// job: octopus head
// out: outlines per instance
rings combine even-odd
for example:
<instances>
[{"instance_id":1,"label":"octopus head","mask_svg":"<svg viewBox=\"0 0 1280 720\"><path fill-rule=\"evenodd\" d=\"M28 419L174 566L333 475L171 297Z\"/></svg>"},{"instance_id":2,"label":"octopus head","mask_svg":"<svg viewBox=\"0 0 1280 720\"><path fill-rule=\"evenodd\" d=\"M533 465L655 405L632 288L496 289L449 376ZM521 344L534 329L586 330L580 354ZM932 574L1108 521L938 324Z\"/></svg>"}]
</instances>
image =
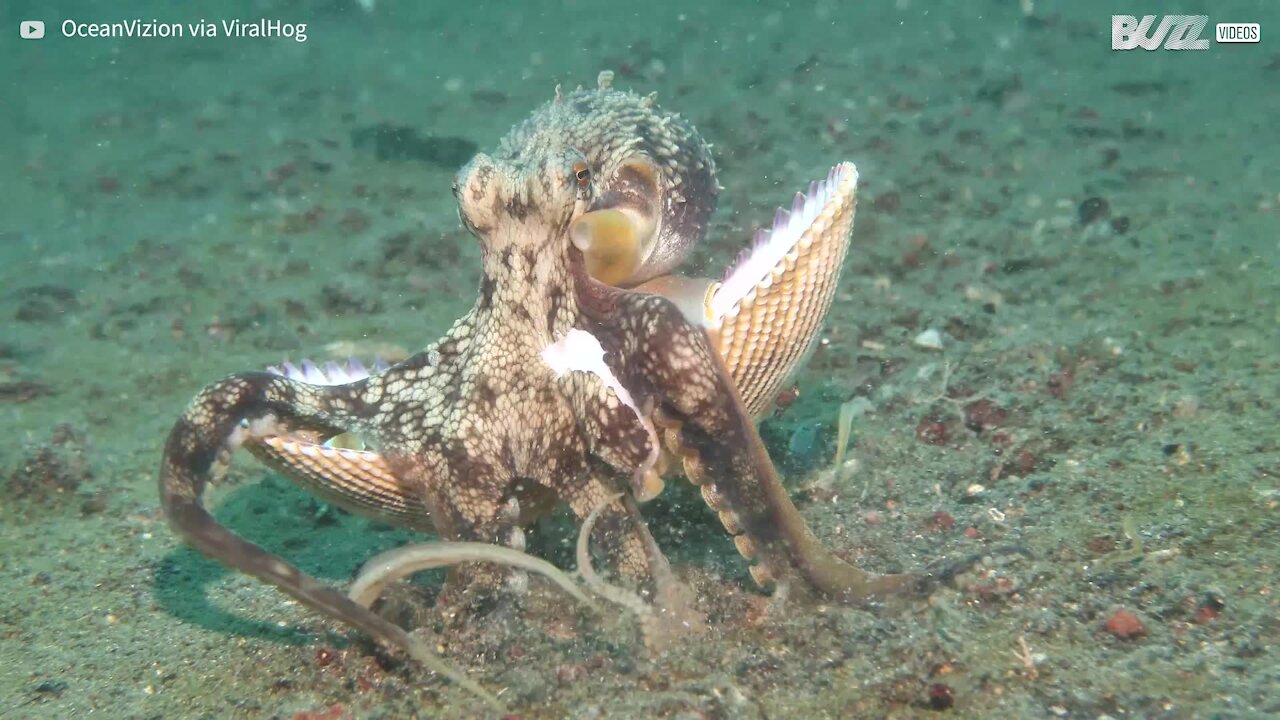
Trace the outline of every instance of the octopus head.
<instances>
[{"instance_id":1,"label":"octopus head","mask_svg":"<svg viewBox=\"0 0 1280 720\"><path fill-rule=\"evenodd\" d=\"M587 274L608 285L631 288L672 272L682 263L705 234L719 188L709 147L689 121L659 108L653 98L611 89L612 73L600 74L597 89L560 93L508 133L493 156L499 163L527 164L529 158L544 156L547 148L571 148L582 154L572 160L584 162L587 177L586 211L573 219L566 236L582 254Z\"/></svg>"},{"instance_id":2,"label":"octopus head","mask_svg":"<svg viewBox=\"0 0 1280 720\"><path fill-rule=\"evenodd\" d=\"M560 148L517 160L496 158L482 153L473 158L456 176L453 188L461 221L481 242L483 247L490 251L510 246L561 242L567 236L572 222L586 212L592 201L594 184L591 167L581 153L571 148Z\"/></svg>"}]
</instances>

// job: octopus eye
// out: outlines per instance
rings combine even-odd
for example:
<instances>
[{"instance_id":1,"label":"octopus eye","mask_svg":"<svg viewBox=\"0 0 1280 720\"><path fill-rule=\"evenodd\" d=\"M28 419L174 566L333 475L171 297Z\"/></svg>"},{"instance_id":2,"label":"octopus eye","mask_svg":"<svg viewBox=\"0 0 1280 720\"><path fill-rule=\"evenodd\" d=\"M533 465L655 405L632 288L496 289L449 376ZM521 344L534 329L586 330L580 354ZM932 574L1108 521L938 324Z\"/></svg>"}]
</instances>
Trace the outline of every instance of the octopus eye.
<instances>
[{"instance_id":1,"label":"octopus eye","mask_svg":"<svg viewBox=\"0 0 1280 720\"><path fill-rule=\"evenodd\" d=\"M591 177L591 173L590 169L585 162L574 162L573 169L577 183L580 188L586 188L590 182Z\"/></svg>"}]
</instances>

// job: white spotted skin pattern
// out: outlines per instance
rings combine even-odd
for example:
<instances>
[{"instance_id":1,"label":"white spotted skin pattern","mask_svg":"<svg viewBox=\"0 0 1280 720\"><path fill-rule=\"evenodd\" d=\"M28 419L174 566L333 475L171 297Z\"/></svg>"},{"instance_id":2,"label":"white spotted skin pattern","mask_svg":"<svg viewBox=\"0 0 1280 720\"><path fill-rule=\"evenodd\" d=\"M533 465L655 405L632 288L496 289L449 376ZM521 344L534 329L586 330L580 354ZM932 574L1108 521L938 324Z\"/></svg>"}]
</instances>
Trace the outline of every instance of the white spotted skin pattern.
<instances>
[{"instance_id":1,"label":"white spotted skin pattern","mask_svg":"<svg viewBox=\"0 0 1280 720\"><path fill-rule=\"evenodd\" d=\"M715 180L705 145L682 123L635 96L604 90L562 96L513 131L494 156L480 155L460 171L454 190L460 217L482 248L482 278L475 306L431 347L377 375L346 385L312 385L268 373L247 373L222 380L202 391L175 424L166 444L158 483L165 512L176 531L205 555L265 581L326 616L343 621L391 647L407 649L412 645L403 630L217 523L200 502L204 487L224 468L234 448L252 432L358 433L381 455L404 490L418 494L444 539L503 542L516 518L505 508L548 491L582 519L624 487L655 449L644 423L592 374L572 373L557 379L540 354L572 328L589 332L600 341L608 368L643 410L674 419L687 470L695 467L704 496L725 521L762 582L797 567L816 588L840 596L866 596L864 575L818 547L784 491L734 386L706 337L667 299L609 288L588 278L566 230L591 205L599 189L579 172L584 161L607 182L609 169L638 148L672 171L663 178L672 210L669 229L702 223L714 204ZM623 574L647 578L663 562L633 500L610 503L598 518L593 536ZM485 566L451 574L450 584L495 588L501 574Z\"/></svg>"},{"instance_id":2,"label":"white spotted skin pattern","mask_svg":"<svg viewBox=\"0 0 1280 720\"><path fill-rule=\"evenodd\" d=\"M208 515L199 501L205 484L225 465L243 424L270 417L284 430L357 433L383 456L403 487L419 495L444 539L501 542L512 519L502 508L535 485L552 492L582 518L619 488L618 478L626 478L650 452L649 437L631 409L620 405L593 375L578 374L557 380L540 352L583 320L568 253L567 225L585 208L590 189L581 186L574 171L583 154L572 148L553 148L513 164L478 157L460 173L457 195L462 219L482 245L483 278L475 306L432 346L382 373L348 385L319 386L261 372L235 376L207 388L197 397L171 433L161 470L161 496L172 525L194 546L224 563L267 581L313 608L402 648L396 629L328 587L226 530ZM598 520L595 535L623 573L644 578L654 559L647 550L654 545L638 516L617 502ZM482 565L451 575L451 586L497 587L501 575Z\"/></svg>"},{"instance_id":3,"label":"white spotted skin pattern","mask_svg":"<svg viewBox=\"0 0 1280 720\"><path fill-rule=\"evenodd\" d=\"M343 425L361 436L395 468L403 483L420 493L440 534L449 539L499 541L504 533L500 509L520 486L532 483L551 490L584 515L594 507L585 500L604 496L652 455L652 441L643 424L594 376L578 372L558 380L540 356L543 349L582 322L565 229L584 208L585 192L572 171L583 155L572 148L527 154L513 164L480 155L459 173L456 191L463 220L481 242L484 276L476 304L442 339L409 360L348 389L356 394L349 404L374 410ZM634 575L646 574L639 543L606 536L605 543L619 548L622 569ZM602 535L616 534L628 525L624 517L601 518ZM341 397L343 387L323 391Z\"/></svg>"}]
</instances>

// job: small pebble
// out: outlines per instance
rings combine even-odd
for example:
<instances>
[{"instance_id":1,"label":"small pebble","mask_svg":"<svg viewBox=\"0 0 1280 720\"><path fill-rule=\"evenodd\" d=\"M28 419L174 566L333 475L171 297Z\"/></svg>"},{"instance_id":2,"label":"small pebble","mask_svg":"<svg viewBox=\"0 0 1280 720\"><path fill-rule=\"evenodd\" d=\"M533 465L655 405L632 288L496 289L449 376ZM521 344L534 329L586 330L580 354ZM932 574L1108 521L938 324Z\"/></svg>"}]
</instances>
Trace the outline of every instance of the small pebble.
<instances>
[{"instance_id":1,"label":"small pebble","mask_svg":"<svg viewBox=\"0 0 1280 720\"><path fill-rule=\"evenodd\" d=\"M1127 610L1122 609L1114 611L1106 622L1106 629L1116 637L1125 640L1138 638L1146 634L1145 626L1137 616Z\"/></svg>"},{"instance_id":2,"label":"small pebble","mask_svg":"<svg viewBox=\"0 0 1280 720\"><path fill-rule=\"evenodd\" d=\"M945 511L936 511L926 520L926 527L933 532L940 532L952 530L956 524L954 517L949 513Z\"/></svg>"},{"instance_id":3,"label":"small pebble","mask_svg":"<svg viewBox=\"0 0 1280 720\"><path fill-rule=\"evenodd\" d=\"M928 700L930 708L940 711L949 709L955 704L955 698L953 690L947 685L940 683L934 683L929 686L928 691Z\"/></svg>"},{"instance_id":4,"label":"small pebble","mask_svg":"<svg viewBox=\"0 0 1280 720\"><path fill-rule=\"evenodd\" d=\"M930 328L917 335L913 340L913 344L920 348L932 350L943 350L943 339L940 330Z\"/></svg>"}]
</instances>

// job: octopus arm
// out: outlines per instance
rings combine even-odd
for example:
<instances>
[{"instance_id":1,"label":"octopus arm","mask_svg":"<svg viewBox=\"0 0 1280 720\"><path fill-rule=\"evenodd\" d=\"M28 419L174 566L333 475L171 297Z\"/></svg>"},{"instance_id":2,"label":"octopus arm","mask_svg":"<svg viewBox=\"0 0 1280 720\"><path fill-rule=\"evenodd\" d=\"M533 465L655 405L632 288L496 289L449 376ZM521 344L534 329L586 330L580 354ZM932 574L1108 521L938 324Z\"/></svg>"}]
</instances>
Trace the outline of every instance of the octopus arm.
<instances>
[{"instance_id":1,"label":"octopus arm","mask_svg":"<svg viewBox=\"0 0 1280 720\"><path fill-rule=\"evenodd\" d=\"M765 588L794 573L823 594L845 603L895 591L911 584L912 576L872 574L847 563L819 542L789 498L722 359L713 348L705 331L689 323L672 303L660 297L623 292L614 298L612 323L622 346L616 357L630 359L631 372L638 375L658 398L657 423L665 429L668 447L681 458L690 480L700 486L704 500L719 516L741 554L752 563L751 574Z\"/></svg>"},{"instance_id":2,"label":"octopus arm","mask_svg":"<svg viewBox=\"0 0 1280 720\"><path fill-rule=\"evenodd\" d=\"M247 442L255 442L266 437L305 431L334 434L360 422L362 409L359 385L317 386L266 373L245 373L224 379L204 389L175 424L167 440L159 474L160 493L165 514L176 532L199 551L227 566L253 576L280 589L309 608L361 630L388 647L414 651L417 645L404 630L349 599L346 595L224 527L205 508L201 498L208 483L224 473L233 452Z\"/></svg>"}]
</instances>

